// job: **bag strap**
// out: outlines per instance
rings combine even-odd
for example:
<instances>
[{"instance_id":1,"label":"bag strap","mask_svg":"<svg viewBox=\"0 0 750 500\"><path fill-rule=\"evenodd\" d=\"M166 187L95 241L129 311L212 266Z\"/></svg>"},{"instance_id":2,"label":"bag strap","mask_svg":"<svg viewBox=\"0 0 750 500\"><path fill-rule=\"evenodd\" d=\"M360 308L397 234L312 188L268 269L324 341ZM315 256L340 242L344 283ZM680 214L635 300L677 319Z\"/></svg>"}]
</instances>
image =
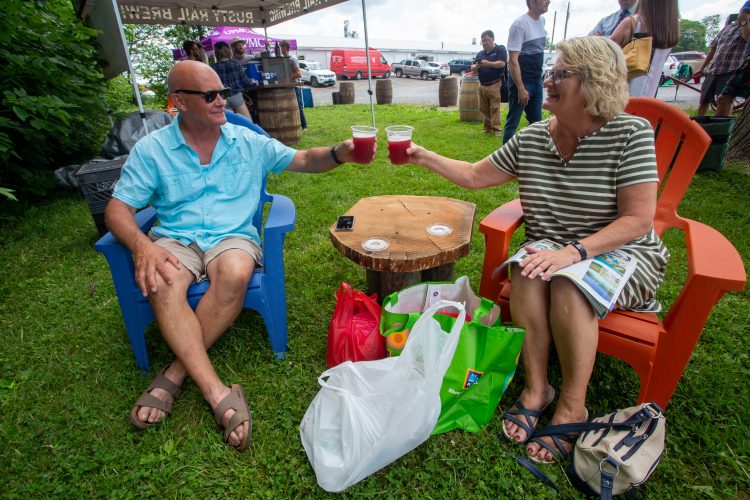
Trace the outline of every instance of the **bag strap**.
<instances>
[{"instance_id":1,"label":"bag strap","mask_svg":"<svg viewBox=\"0 0 750 500\"><path fill-rule=\"evenodd\" d=\"M476 309L473 312L472 320L478 320L478 319L489 315L495 305L496 304L492 301L483 297L480 297L480 302ZM494 326L493 324L489 326ZM500 318L497 319L500 321Z\"/></svg>"},{"instance_id":2,"label":"bag strap","mask_svg":"<svg viewBox=\"0 0 750 500\"><path fill-rule=\"evenodd\" d=\"M550 433L573 433L615 428L626 428L649 421L652 419L661 417L662 412L660 407L655 403L646 403L640 410L624 421L620 422L587 422L555 425L553 429L551 429L546 433L544 429L534 434L537 436L544 436Z\"/></svg>"},{"instance_id":3,"label":"bag strap","mask_svg":"<svg viewBox=\"0 0 750 500\"><path fill-rule=\"evenodd\" d=\"M635 16L630 16L631 26L631 38L630 42L632 42L633 41L635 37L634 36L636 32L636 21Z\"/></svg>"},{"instance_id":4,"label":"bag strap","mask_svg":"<svg viewBox=\"0 0 750 500\"><path fill-rule=\"evenodd\" d=\"M543 472L526 457L516 453L515 458L519 464L525 468L544 484L552 489L559 495L562 495L559 489L553 481Z\"/></svg>"}]
</instances>

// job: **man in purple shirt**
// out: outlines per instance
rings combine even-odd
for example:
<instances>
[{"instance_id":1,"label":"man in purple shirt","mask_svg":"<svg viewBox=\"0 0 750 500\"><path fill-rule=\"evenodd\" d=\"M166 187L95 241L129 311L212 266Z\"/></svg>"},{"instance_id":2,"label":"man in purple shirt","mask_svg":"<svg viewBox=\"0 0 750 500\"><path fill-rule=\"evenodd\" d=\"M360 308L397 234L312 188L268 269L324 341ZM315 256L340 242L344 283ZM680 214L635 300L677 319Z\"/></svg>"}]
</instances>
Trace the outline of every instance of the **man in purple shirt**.
<instances>
[{"instance_id":1,"label":"man in purple shirt","mask_svg":"<svg viewBox=\"0 0 750 500\"><path fill-rule=\"evenodd\" d=\"M151 304L163 337L175 355L175 360L161 371L137 401L131 412L131 422L140 429L151 427L169 414L186 376L191 377L214 412L217 421L224 429L224 439L231 446L243 451L250 445L251 417L240 385L226 386L218 376L207 354L208 349L234 321L241 310L247 285L260 258L259 238L250 221L256 208L263 174L269 171L324 172L353 159L353 142L349 139L332 148L315 148L297 151L238 126L227 124L224 112L228 93L214 70L202 63L186 61L175 64L168 77L169 93L179 113L176 123L145 136L133 148L105 212L107 225L118 240L131 250L135 264L136 282ZM135 211L150 202L156 209L160 223L146 236L133 220ZM188 305L186 293L190 284L207 277L211 285L194 311Z\"/></svg>"}]
</instances>

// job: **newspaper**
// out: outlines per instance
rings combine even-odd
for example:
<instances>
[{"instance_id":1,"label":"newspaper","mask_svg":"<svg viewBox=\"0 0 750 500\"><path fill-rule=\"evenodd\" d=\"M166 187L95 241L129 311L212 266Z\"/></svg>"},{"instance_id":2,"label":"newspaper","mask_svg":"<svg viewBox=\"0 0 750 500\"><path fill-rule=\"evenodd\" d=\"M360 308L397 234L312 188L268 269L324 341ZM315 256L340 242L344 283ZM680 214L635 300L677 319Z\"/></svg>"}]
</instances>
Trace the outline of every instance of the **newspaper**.
<instances>
[{"instance_id":1,"label":"newspaper","mask_svg":"<svg viewBox=\"0 0 750 500\"><path fill-rule=\"evenodd\" d=\"M619 249L575 263L559 270L552 274L552 278L559 277L565 277L572 281L582 292L594 309L600 319L615 307L616 302L626 283L636 269L637 259ZM529 255L523 247L493 271L493 279L506 266L514 262L519 263ZM527 245L541 250L561 250L564 246L548 239L544 239L532 242Z\"/></svg>"}]
</instances>

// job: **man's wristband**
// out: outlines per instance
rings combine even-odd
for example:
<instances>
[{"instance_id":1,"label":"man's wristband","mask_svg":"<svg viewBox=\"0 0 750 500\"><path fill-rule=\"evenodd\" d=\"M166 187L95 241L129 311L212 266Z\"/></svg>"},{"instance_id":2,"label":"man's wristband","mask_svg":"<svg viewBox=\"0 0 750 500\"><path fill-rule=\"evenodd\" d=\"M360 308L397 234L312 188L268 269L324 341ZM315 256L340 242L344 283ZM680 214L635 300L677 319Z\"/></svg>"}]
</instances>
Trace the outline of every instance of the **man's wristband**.
<instances>
[{"instance_id":1,"label":"man's wristband","mask_svg":"<svg viewBox=\"0 0 750 500\"><path fill-rule=\"evenodd\" d=\"M332 160L338 165L341 165L345 162L340 161L337 157L335 149L335 147L332 147L330 150L330 155Z\"/></svg>"},{"instance_id":2,"label":"man's wristband","mask_svg":"<svg viewBox=\"0 0 750 500\"><path fill-rule=\"evenodd\" d=\"M578 241L573 241L571 244L579 253L581 257L581 260L586 260L587 258L587 252L584 246Z\"/></svg>"}]
</instances>

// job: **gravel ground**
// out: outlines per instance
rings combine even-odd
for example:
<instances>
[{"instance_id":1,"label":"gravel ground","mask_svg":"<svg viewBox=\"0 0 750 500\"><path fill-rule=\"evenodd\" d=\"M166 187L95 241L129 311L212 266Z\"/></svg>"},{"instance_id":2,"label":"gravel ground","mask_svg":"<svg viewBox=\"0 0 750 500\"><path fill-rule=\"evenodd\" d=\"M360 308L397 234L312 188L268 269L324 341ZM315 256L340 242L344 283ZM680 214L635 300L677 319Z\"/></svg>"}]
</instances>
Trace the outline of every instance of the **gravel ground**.
<instances>
[{"instance_id":1,"label":"gravel ground","mask_svg":"<svg viewBox=\"0 0 750 500\"><path fill-rule=\"evenodd\" d=\"M408 103L431 105L438 105L439 81L428 80L424 81L417 78L401 78L391 77L392 91L392 102L397 104ZM674 104L681 108L698 108L699 93L691 89L681 86L677 90L673 84L659 89L657 93L657 98ZM321 88L312 88L313 102L316 106L333 104L332 93L339 90L339 83L331 87ZM355 103L369 103L368 86L368 80L353 81L355 90ZM372 101L376 102L376 90L377 80L372 80Z\"/></svg>"}]
</instances>

